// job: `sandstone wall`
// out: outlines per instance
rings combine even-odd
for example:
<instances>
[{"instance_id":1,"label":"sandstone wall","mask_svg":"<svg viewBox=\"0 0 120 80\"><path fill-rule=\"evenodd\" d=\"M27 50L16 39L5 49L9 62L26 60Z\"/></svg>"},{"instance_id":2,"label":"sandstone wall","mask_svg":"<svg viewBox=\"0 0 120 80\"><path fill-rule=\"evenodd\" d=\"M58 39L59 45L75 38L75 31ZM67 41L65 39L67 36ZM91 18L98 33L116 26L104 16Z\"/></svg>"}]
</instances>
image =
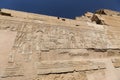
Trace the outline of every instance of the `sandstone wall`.
<instances>
[{"instance_id":1,"label":"sandstone wall","mask_svg":"<svg viewBox=\"0 0 120 80\"><path fill-rule=\"evenodd\" d=\"M61 18L35 14L29 13L10 10L5 9L1 9L0 22L0 39L1 37L0 44L0 58L4 58L0 62L1 63L0 70L0 80L55 80L119 80L120 78L119 76L120 72L120 31L119 24L120 17L117 15L113 15L113 16L105 14L99 14L97 13L90 15L83 16L84 20L81 19L81 17L76 20ZM3 43L2 41L4 41L4 45ZM4 40L5 38L6 42Z\"/></svg>"}]
</instances>

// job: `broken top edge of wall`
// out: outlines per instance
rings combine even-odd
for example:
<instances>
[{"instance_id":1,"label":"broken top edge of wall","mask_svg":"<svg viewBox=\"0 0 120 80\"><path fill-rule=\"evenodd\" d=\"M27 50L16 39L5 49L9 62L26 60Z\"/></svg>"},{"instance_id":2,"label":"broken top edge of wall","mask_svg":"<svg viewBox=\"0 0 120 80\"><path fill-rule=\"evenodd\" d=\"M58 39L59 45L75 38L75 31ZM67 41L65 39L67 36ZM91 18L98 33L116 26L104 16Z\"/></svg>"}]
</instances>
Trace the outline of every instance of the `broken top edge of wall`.
<instances>
[{"instance_id":1,"label":"broken top edge of wall","mask_svg":"<svg viewBox=\"0 0 120 80\"><path fill-rule=\"evenodd\" d=\"M106 15L112 16L113 15L119 15L120 13L120 12L114 10L108 9L100 9L96 11L95 10L95 14Z\"/></svg>"}]
</instances>

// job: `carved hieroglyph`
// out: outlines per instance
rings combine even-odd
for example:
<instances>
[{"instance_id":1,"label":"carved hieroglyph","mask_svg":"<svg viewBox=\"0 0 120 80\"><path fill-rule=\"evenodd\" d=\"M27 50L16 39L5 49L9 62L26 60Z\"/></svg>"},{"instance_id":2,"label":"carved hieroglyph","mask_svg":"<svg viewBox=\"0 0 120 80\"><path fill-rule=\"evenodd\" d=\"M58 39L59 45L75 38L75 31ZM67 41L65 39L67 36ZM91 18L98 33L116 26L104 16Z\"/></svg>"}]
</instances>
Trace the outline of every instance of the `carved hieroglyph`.
<instances>
[{"instance_id":1,"label":"carved hieroglyph","mask_svg":"<svg viewBox=\"0 0 120 80\"><path fill-rule=\"evenodd\" d=\"M76 20L55 17L36 14L29 13L10 10L5 9L1 9L0 16L0 80L120 80L119 73L120 75L120 19L119 12L115 12L110 10L100 10L93 14L94 13L86 13L85 16L80 17L76 17Z\"/></svg>"}]
</instances>

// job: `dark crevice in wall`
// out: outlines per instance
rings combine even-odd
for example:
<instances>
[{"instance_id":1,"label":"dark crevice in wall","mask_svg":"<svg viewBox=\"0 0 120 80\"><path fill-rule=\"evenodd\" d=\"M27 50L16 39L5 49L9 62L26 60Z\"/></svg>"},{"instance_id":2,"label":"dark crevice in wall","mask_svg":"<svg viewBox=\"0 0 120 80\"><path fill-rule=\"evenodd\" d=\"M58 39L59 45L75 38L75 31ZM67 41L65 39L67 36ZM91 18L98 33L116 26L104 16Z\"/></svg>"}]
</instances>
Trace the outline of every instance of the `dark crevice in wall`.
<instances>
[{"instance_id":1,"label":"dark crevice in wall","mask_svg":"<svg viewBox=\"0 0 120 80\"><path fill-rule=\"evenodd\" d=\"M79 26L81 25L77 25L75 26Z\"/></svg>"},{"instance_id":2,"label":"dark crevice in wall","mask_svg":"<svg viewBox=\"0 0 120 80\"><path fill-rule=\"evenodd\" d=\"M10 13L8 13L0 12L0 15L7 16L8 16L12 17Z\"/></svg>"},{"instance_id":3,"label":"dark crevice in wall","mask_svg":"<svg viewBox=\"0 0 120 80\"><path fill-rule=\"evenodd\" d=\"M96 52L107 52L108 49L103 49L91 48L87 48L87 50L94 50Z\"/></svg>"},{"instance_id":4,"label":"dark crevice in wall","mask_svg":"<svg viewBox=\"0 0 120 80\"><path fill-rule=\"evenodd\" d=\"M65 21L65 19L62 19L62 21Z\"/></svg>"},{"instance_id":5,"label":"dark crevice in wall","mask_svg":"<svg viewBox=\"0 0 120 80\"><path fill-rule=\"evenodd\" d=\"M8 16L12 17L11 13L6 13L1 11L1 8L0 11L0 15L7 16Z\"/></svg>"},{"instance_id":6,"label":"dark crevice in wall","mask_svg":"<svg viewBox=\"0 0 120 80\"><path fill-rule=\"evenodd\" d=\"M105 24L103 20L99 19L98 16L94 15L93 16L91 19L92 23L93 21L97 23L96 24L104 25Z\"/></svg>"},{"instance_id":7,"label":"dark crevice in wall","mask_svg":"<svg viewBox=\"0 0 120 80\"><path fill-rule=\"evenodd\" d=\"M94 13L98 14L107 15L104 10L103 11L102 9L97 11Z\"/></svg>"}]
</instances>

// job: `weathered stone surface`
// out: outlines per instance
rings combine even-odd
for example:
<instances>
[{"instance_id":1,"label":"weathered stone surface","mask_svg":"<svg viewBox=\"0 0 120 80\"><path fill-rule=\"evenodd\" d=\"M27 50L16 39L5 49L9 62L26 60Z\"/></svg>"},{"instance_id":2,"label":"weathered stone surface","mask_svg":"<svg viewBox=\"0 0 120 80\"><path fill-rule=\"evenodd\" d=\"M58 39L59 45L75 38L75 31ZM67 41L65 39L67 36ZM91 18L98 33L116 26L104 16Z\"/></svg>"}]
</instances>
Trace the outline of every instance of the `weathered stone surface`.
<instances>
[{"instance_id":1,"label":"weathered stone surface","mask_svg":"<svg viewBox=\"0 0 120 80\"><path fill-rule=\"evenodd\" d=\"M3 9L1 9L0 14L0 70L0 80L120 80L119 73L120 75L120 19L119 12L117 12L109 10L100 10L95 13L91 13L89 12L84 15L85 16L80 17L76 17L76 20L49 16L30 13L11 10Z\"/></svg>"}]
</instances>

